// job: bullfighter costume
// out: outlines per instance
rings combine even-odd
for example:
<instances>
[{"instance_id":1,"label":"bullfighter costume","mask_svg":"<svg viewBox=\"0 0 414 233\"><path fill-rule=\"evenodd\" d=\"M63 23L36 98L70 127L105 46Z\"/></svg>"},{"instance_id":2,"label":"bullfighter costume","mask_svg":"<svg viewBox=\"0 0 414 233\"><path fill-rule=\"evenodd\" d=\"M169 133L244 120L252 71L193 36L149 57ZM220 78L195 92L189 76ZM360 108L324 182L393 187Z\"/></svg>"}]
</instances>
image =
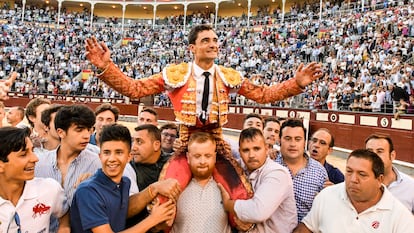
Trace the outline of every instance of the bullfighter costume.
<instances>
[{"instance_id":1,"label":"bullfighter costume","mask_svg":"<svg viewBox=\"0 0 414 233\"><path fill-rule=\"evenodd\" d=\"M303 91L294 78L278 84L267 87L253 84L247 79L243 79L239 72L230 68L214 65L214 84L213 97L207 120L203 125L196 112L196 82L194 75L193 63L183 63L176 65L168 65L162 72L149 77L135 80L127 77L112 61L98 77L121 94L133 98L139 98L160 93L166 90L173 105L176 120L180 125L180 139L183 146L166 164L159 179L173 178L177 179L183 189L187 186L192 176L185 154L190 133L201 131L208 132L217 137L217 159L216 166L213 176L217 183L221 183L233 199L249 199L253 194L251 187L240 166L231 155L230 146L222 139L222 126L227 123L229 96L230 90L236 90L238 94L242 95L259 103L270 103L298 94ZM231 225L235 225L231 215L229 216Z\"/></svg>"}]
</instances>

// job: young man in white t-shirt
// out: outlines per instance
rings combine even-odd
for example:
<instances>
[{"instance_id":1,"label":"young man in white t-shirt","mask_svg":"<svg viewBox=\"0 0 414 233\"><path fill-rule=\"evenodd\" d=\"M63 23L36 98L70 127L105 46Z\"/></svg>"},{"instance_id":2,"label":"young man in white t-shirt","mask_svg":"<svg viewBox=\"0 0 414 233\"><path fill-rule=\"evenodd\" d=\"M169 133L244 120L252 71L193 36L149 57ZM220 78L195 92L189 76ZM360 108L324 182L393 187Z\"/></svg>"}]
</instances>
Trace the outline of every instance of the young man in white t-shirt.
<instances>
[{"instance_id":1,"label":"young man in white t-shirt","mask_svg":"<svg viewBox=\"0 0 414 233\"><path fill-rule=\"evenodd\" d=\"M33 151L33 145L29 137L31 131L27 128L4 127L0 129L0 228L0 232L49 232L50 218L52 215L60 219L60 227L69 230L69 222L66 213L68 208L65 195L59 183L52 179L48 178L34 178L34 169L38 158Z\"/></svg>"}]
</instances>

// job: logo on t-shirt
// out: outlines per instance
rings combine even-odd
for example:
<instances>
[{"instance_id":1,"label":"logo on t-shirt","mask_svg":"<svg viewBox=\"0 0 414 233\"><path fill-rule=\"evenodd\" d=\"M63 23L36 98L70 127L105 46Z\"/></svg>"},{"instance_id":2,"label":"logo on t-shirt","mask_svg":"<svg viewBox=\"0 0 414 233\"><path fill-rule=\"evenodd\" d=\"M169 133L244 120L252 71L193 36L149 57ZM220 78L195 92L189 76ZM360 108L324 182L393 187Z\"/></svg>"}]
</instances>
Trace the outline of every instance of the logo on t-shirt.
<instances>
[{"instance_id":1,"label":"logo on t-shirt","mask_svg":"<svg viewBox=\"0 0 414 233\"><path fill-rule=\"evenodd\" d=\"M373 221L375 222L372 222L371 226L375 229L377 229L379 227L380 223L377 221Z\"/></svg>"},{"instance_id":2,"label":"logo on t-shirt","mask_svg":"<svg viewBox=\"0 0 414 233\"><path fill-rule=\"evenodd\" d=\"M36 204L33 208L33 218L39 217L43 214L48 214L50 210L50 206L46 206L46 205L42 203L40 203Z\"/></svg>"}]
</instances>

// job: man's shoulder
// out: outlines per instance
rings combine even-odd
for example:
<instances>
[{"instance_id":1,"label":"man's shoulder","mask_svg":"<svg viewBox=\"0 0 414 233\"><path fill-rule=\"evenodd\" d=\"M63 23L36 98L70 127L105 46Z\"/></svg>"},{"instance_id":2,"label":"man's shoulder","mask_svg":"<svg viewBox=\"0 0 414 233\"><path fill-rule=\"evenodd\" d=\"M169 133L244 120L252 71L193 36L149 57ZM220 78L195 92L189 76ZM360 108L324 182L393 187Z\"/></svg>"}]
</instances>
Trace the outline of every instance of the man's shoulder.
<instances>
[{"instance_id":1,"label":"man's shoulder","mask_svg":"<svg viewBox=\"0 0 414 233\"><path fill-rule=\"evenodd\" d=\"M178 88L184 86L190 76L191 72L191 67L188 63L182 62L184 63L176 64L171 64L164 68L162 72L164 81L167 86L174 88Z\"/></svg>"},{"instance_id":2,"label":"man's shoulder","mask_svg":"<svg viewBox=\"0 0 414 233\"><path fill-rule=\"evenodd\" d=\"M88 151L92 152L96 154L99 154L100 152L100 148L95 144L89 142L84 150L90 150ZM95 142L96 144L96 141Z\"/></svg>"},{"instance_id":3,"label":"man's shoulder","mask_svg":"<svg viewBox=\"0 0 414 233\"><path fill-rule=\"evenodd\" d=\"M233 150L233 147L237 149L239 148L239 144L238 140L230 136L224 134L223 136L224 140L232 147Z\"/></svg>"},{"instance_id":4,"label":"man's shoulder","mask_svg":"<svg viewBox=\"0 0 414 233\"><path fill-rule=\"evenodd\" d=\"M325 200L323 201L318 201L317 203L321 204L321 203L334 201L345 200L346 200L346 195L345 184L343 183L338 183L340 184L335 184L322 189L315 198L317 198L320 200Z\"/></svg>"},{"instance_id":5,"label":"man's shoulder","mask_svg":"<svg viewBox=\"0 0 414 233\"><path fill-rule=\"evenodd\" d=\"M91 133L89 144L96 145L97 144L96 141L96 133L95 131L92 135Z\"/></svg>"},{"instance_id":6,"label":"man's shoulder","mask_svg":"<svg viewBox=\"0 0 414 233\"><path fill-rule=\"evenodd\" d=\"M171 155L167 155L170 153L164 152L162 151L160 156L157 162L158 165L161 166L162 166L169 160L170 156ZM172 154L174 153L173 151Z\"/></svg>"},{"instance_id":7,"label":"man's shoulder","mask_svg":"<svg viewBox=\"0 0 414 233\"><path fill-rule=\"evenodd\" d=\"M185 62L181 62L183 63L175 64L170 64L164 68L167 72L169 72L173 74L186 74L188 71L190 67L190 64Z\"/></svg>"},{"instance_id":8,"label":"man's shoulder","mask_svg":"<svg viewBox=\"0 0 414 233\"><path fill-rule=\"evenodd\" d=\"M290 176L290 172L289 172L288 168L287 168L274 160L268 158L263 166L265 171L268 171L270 173L279 173L281 172L286 174Z\"/></svg>"},{"instance_id":9,"label":"man's shoulder","mask_svg":"<svg viewBox=\"0 0 414 233\"><path fill-rule=\"evenodd\" d=\"M35 172L38 173L39 170L38 167L46 168L53 167L54 164L56 163L57 149L51 150L47 150L43 149L45 150L36 150L35 153L37 155L39 160L38 161L35 166L36 166Z\"/></svg>"},{"instance_id":10,"label":"man's shoulder","mask_svg":"<svg viewBox=\"0 0 414 233\"><path fill-rule=\"evenodd\" d=\"M293 185L293 182L291 174L288 168L269 158L268 158L264 165L260 168L261 172L259 173L261 178L259 178L263 180L270 179L264 182L273 182L277 180L279 181L283 181L283 186L284 185ZM279 183L279 185L282 185L282 183Z\"/></svg>"},{"instance_id":11,"label":"man's shoulder","mask_svg":"<svg viewBox=\"0 0 414 233\"><path fill-rule=\"evenodd\" d=\"M337 173L335 172L338 172L342 174L342 173L338 168L327 162L326 161L324 165L323 165L329 174L330 171Z\"/></svg>"},{"instance_id":12,"label":"man's shoulder","mask_svg":"<svg viewBox=\"0 0 414 233\"><path fill-rule=\"evenodd\" d=\"M228 68L223 66L218 66L218 74L225 84L227 86L231 88L236 88L240 86L243 80L240 72L232 68Z\"/></svg>"},{"instance_id":13,"label":"man's shoulder","mask_svg":"<svg viewBox=\"0 0 414 233\"><path fill-rule=\"evenodd\" d=\"M383 205L388 206L391 211L396 211L403 215L403 212L405 212L409 215L412 216L412 213L409 208L406 207L403 202L394 195L388 188L384 187L384 191L380 201L380 204L378 205Z\"/></svg>"},{"instance_id":14,"label":"man's shoulder","mask_svg":"<svg viewBox=\"0 0 414 233\"><path fill-rule=\"evenodd\" d=\"M24 195L25 195L24 199L30 199L35 197L36 199L40 200L40 199L49 201L54 200L61 198L61 195L63 195L63 189L59 183L55 180L51 178L37 177L33 179L28 181L26 181Z\"/></svg>"},{"instance_id":15,"label":"man's shoulder","mask_svg":"<svg viewBox=\"0 0 414 233\"><path fill-rule=\"evenodd\" d=\"M96 189L99 185L98 186L99 182L97 179L96 174L91 177L81 182L76 190L76 193L87 193L91 192L91 190L96 190ZM83 195L85 194L81 194Z\"/></svg>"},{"instance_id":16,"label":"man's shoulder","mask_svg":"<svg viewBox=\"0 0 414 233\"><path fill-rule=\"evenodd\" d=\"M309 174L312 174L316 178L323 177L325 180L328 176L328 175L327 171L324 166L323 166L316 160L310 157L308 157L308 163L307 170Z\"/></svg>"},{"instance_id":17,"label":"man's shoulder","mask_svg":"<svg viewBox=\"0 0 414 233\"><path fill-rule=\"evenodd\" d=\"M341 170L335 167L327 162L323 165L326 170L328 174L329 180L335 184L340 183L344 181L344 175Z\"/></svg>"},{"instance_id":18,"label":"man's shoulder","mask_svg":"<svg viewBox=\"0 0 414 233\"><path fill-rule=\"evenodd\" d=\"M51 178L47 177L36 177L31 180L26 181L26 184L35 187L50 187L52 186L61 187L59 183L55 180Z\"/></svg>"},{"instance_id":19,"label":"man's shoulder","mask_svg":"<svg viewBox=\"0 0 414 233\"><path fill-rule=\"evenodd\" d=\"M401 171L397 170L398 172L399 177L397 178L401 181L399 183L403 185L404 187L408 189L409 188L410 190L414 190L414 178L407 174Z\"/></svg>"},{"instance_id":20,"label":"man's shoulder","mask_svg":"<svg viewBox=\"0 0 414 233\"><path fill-rule=\"evenodd\" d=\"M408 183L414 187L414 178L407 174L403 172L398 170L398 172L400 176L403 181L403 182L407 182Z\"/></svg>"},{"instance_id":21,"label":"man's shoulder","mask_svg":"<svg viewBox=\"0 0 414 233\"><path fill-rule=\"evenodd\" d=\"M322 170L326 172L326 170L318 161L314 159L309 156L308 159L309 168L310 166L311 168L319 171L320 170Z\"/></svg>"},{"instance_id":22,"label":"man's shoulder","mask_svg":"<svg viewBox=\"0 0 414 233\"><path fill-rule=\"evenodd\" d=\"M93 174L100 168L102 167L101 160L100 162L99 155L87 149L84 149L77 157L74 162L72 162L75 167L75 172L85 172Z\"/></svg>"},{"instance_id":23,"label":"man's shoulder","mask_svg":"<svg viewBox=\"0 0 414 233\"><path fill-rule=\"evenodd\" d=\"M90 144L87 144L91 146L88 146L83 150L80 152L77 158L82 160L93 161L98 161L100 165L99 153L96 152L98 151L94 151L94 145Z\"/></svg>"},{"instance_id":24,"label":"man's shoulder","mask_svg":"<svg viewBox=\"0 0 414 233\"><path fill-rule=\"evenodd\" d=\"M321 192L327 193L326 195L330 196L331 194L335 193L343 195L346 195L345 184L343 181L342 183L331 185L323 189Z\"/></svg>"}]
</instances>

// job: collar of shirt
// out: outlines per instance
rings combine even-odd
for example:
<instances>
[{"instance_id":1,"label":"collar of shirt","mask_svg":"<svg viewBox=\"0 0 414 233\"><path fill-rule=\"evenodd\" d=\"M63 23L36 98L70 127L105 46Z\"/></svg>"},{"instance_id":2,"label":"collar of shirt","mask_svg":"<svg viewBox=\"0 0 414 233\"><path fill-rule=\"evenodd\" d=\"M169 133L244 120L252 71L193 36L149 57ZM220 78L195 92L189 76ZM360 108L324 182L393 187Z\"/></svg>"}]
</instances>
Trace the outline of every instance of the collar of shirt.
<instances>
[{"instance_id":1,"label":"collar of shirt","mask_svg":"<svg viewBox=\"0 0 414 233\"><path fill-rule=\"evenodd\" d=\"M52 165L57 169L58 169L57 162L58 158L57 160L58 155L61 145L60 143L57 148L55 150L51 151L51 156L52 154L51 159ZM86 148L80 152L71 162L70 164L76 164L79 160L81 153L85 151L86 149Z\"/></svg>"},{"instance_id":2,"label":"collar of shirt","mask_svg":"<svg viewBox=\"0 0 414 233\"><path fill-rule=\"evenodd\" d=\"M392 169L396 175L396 180L389 185L389 186L394 183L398 184L402 182L403 180L403 179L398 169L394 166L393 165Z\"/></svg>"},{"instance_id":3,"label":"collar of shirt","mask_svg":"<svg viewBox=\"0 0 414 233\"><path fill-rule=\"evenodd\" d=\"M306 165L301 169L297 172L296 176L302 173L303 173L309 168L310 164L310 156L306 153L308 152L304 152L304 155L303 155L306 160ZM280 151L279 152L277 156L275 161L280 163L282 165L289 169L289 171L292 175L292 173L287 164L286 164Z\"/></svg>"},{"instance_id":4,"label":"collar of shirt","mask_svg":"<svg viewBox=\"0 0 414 233\"><path fill-rule=\"evenodd\" d=\"M36 189L32 187L33 185L31 181L33 180L30 180L25 182L25 186L23 190L23 192L17 204L16 208L20 205L22 204L22 200L25 200L34 199L38 197L38 194ZM5 203L8 202L12 203L9 201L11 200L2 199L4 198L0 197L0 206ZM36 179L38 178L33 178Z\"/></svg>"},{"instance_id":5,"label":"collar of shirt","mask_svg":"<svg viewBox=\"0 0 414 233\"><path fill-rule=\"evenodd\" d=\"M252 186L255 187L256 183L256 182L262 171L267 163L272 162L274 162L268 157L264 163L260 168L258 168L250 173L248 173L248 177L250 182L251 182Z\"/></svg>"},{"instance_id":6,"label":"collar of shirt","mask_svg":"<svg viewBox=\"0 0 414 233\"><path fill-rule=\"evenodd\" d=\"M200 67L194 62L193 64L194 72L194 78L197 79L204 78L203 73L207 71L208 72L210 72L210 78L213 77L215 69L215 65L213 63L213 65L210 69L206 70L205 70Z\"/></svg>"},{"instance_id":7,"label":"collar of shirt","mask_svg":"<svg viewBox=\"0 0 414 233\"><path fill-rule=\"evenodd\" d=\"M34 185L37 185L33 182L31 182L30 180L25 182L25 186L22 194L21 199L25 200L34 199L38 197L39 195L36 188L34 188ZM36 177L35 179L37 179Z\"/></svg>"},{"instance_id":8,"label":"collar of shirt","mask_svg":"<svg viewBox=\"0 0 414 233\"><path fill-rule=\"evenodd\" d=\"M198 187L202 189L205 189L211 185L215 184L216 183L212 176L211 175L208 181L204 186L200 185L199 181L198 181L194 178L191 179L191 183L192 182L197 185L195 186Z\"/></svg>"},{"instance_id":9,"label":"collar of shirt","mask_svg":"<svg viewBox=\"0 0 414 233\"><path fill-rule=\"evenodd\" d=\"M113 190L118 190L121 186L125 185L124 183L126 182L124 178L122 178L120 184L116 183L109 178L102 170L103 169L98 169L98 170L95 174L97 180L99 180L102 184L106 185L112 189Z\"/></svg>"},{"instance_id":10,"label":"collar of shirt","mask_svg":"<svg viewBox=\"0 0 414 233\"><path fill-rule=\"evenodd\" d=\"M373 212L377 210L391 210L393 207L393 199L397 199L392 196L392 195L388 190L385 185L382 184L382 194L380 200L376 203L362 212L357 215L361 215L365 213ZM334 186L342 186L340 195L341 199L345 201L355 210L355 208L352 203L348 195L346 190L346 186L345 182L340 183Z\"/></svg>"}]
</instances>

